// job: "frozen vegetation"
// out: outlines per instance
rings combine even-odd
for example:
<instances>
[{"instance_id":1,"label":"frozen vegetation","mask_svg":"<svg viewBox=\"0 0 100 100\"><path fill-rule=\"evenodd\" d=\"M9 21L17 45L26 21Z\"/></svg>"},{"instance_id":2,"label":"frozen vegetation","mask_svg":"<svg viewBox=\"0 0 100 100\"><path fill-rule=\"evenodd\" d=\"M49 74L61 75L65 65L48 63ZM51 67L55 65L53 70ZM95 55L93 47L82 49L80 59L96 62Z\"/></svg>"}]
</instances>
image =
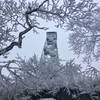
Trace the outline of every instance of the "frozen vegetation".
<instances>
[{"instance_id":1,"label":"frozen vegetation","mask_svg":"<svg viewBox=\"0 0 100 100\"><path fill-rule=\"evenodd\" d=\"M1 0L0 3L0 57L2 57L6 60L0 62L0 100L37 100L45 98L52 98L58 100L100 100L100 72L94 66L90 66L92 61L100 61L100 33L99 35L100 29L100 7L92 0L40 0L42 1L36 0ZM13 60L7 60L6 58L10 56L10 53L14 47L22 48L23 39L31 32L36 33L40 30L47 30L49 26L43 26L41 22L40 23L38 19L44 20L44 22L48 22L52 21L55 22L57 28L63 28L66 32L70 30L69 41L70 45L75 54L83 58L88 65L88 67L83 71L82 69L84 66L76 64L74 60L66 61L66 64L62 64L57 51L56 38L56 34L54 38L49 34L49 38L47 38L46 46L44 49L43 55L48 55L49 53L49 57L42 56L40 60L37 60L36 54L28 60L20 57L16 58ZM8 77L3 73L2 69L6 69L9 73ZM47 44L51 44L48 47ZM56 59L52 59L53 56ZM53 39L55 41L50 41ZM54 50L54 52L51 51ZM26 51L29 52L31 51Z\"/></svg>"},{"instance_id":2,"label":"frozen vegetation","mask_svg":"<svg viewBox=\"0 0 100 100\"><path fill-rule=\"evenodd\" d=\"M21 58L18 58L18 61L15 63L19 66L17 68L16 66L16 71L11 74L11 76L9 76L9 79L5 77L4 76L5 80L4 79L3 81L1 76L0 83L0 98L3 98L0 100L6 100L6 98L10 98L9 100L12 98L15 98L15 100L33 100L41 98L54 98L58 100L65 100L63 99L58 99L60 98L64 98L62 97L66 95L65 94L72 97L72 100L74 100L74 99L79 97L84 94L88 94L89 95L91 99L89 100L99 100L100 98L100 83L100 72L96 69L92 67L88 67L86 70L82 71L81 68L83 66L74 63L74 60L67 61L65 65L63 65L57 62L55 62L49 59L45 61L41 61L41 62L37 60L35 55L27 61ZM56 97L59 96L60 96L60 91L64 95L58 98ZM92 99L95 98L97 99ZM84 99L79 99L82 100ZM69 100L71 100L70 98ZM26 98L28 99L25 99Z\"/></svg>"}]
</instances>

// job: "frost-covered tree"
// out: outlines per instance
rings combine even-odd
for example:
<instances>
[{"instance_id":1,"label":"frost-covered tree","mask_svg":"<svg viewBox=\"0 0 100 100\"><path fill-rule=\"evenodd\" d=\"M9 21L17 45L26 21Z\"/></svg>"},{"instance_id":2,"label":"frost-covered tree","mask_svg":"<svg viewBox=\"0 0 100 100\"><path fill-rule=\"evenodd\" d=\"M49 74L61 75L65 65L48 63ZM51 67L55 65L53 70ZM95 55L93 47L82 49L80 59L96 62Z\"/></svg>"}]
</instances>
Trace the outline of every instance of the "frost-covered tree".
<instances>
[{"instance_id":1,"label":"frost-covered tree","mask_svg":"<svg viewBox=\"0 0 100 100\"><path fill-rule=\"evenodd\" d=\"M0 75L0 99L3 100L12 100L14 95L16 94L16 89L14 84L12 83L10 78L6 77L3 78L3 76L1 77Z\"/></svg>"},{"instance_id":2,"label":"frost-covered tree","mask_svg":"<svg viewBox=\"0 0 100 100\"><path fill-rule=\"evenodd\" d=\"M94 25L88 26L93 23L95 19L94 16L94 14L96 11L97 6L96 5L93 1L94 0L81 0L81 1L77 3L76 0L46 0L42 1L34 0L33 1L21 0L17 1L13 0L2 0L4 1L0 1L0 55L4 55L5 54L9 51L15 46L21 48L22 44L23 36L25 36L26 33L30 33L28 32L33 29L33 32L35 32L39 29L47 29L46 27L42 26L42 23L40 23L39 24L38 19L42 19L46 21L54 21L57 25L57 27L62 26L66 27L69 26L73 27L73 31L77 32L76 31L83 27L83 28L90 29Z\"/></svg>"},{"instance_id":3,"label":"frost-covered tree","mask_svg":"<svg viewBox=\"0 0 100 100\"><path fill-rule=\"evenodd\" d=\"M98 9L99 9L96 4L93 0L81 0L78 2L75 1L77 0L40 0L42 1L35 0L31 1L25 0L18 0L20 1L12 0L4 0L0 1L0 55L3 56L8 55L9 51L13 49L13 47L18 46L16 47L21 48L22 46L22 41L32 29L34 34L36 32L40 29L46 30L49 27L42 26L42 22L41 24L38 19L41 19L45 21L53 21L56 23L56 27L62 27L66 29L66 28L69 29L74 32L73 33L71 36L70 41L71 39L72 48L74 49L75 53L79 54L83 52L80 51L82 51L88 55L91 53L91 49L93 51L95 36L96 37L98 36L97 42L99 43L99 36L97 32L95 32L95 29L99 30L99 26L97 29L99 17L95 17L99 11ZM94 36L90 37L92 36L85 36L88 38L80 38L82 36L87 33ZM95 54L96 57L100 55L97 52L97 55ZM82 49L82 47L87 47L84 49ZM9 61L8 60L8 64L5 65L9 65ZM96 47L97 47L99 48L100 47L96 45ZM95 48L97 49L99 53L99 49ZM6 67L9 69L9 67L5 66ZM97 35L92 35L95 34Z\"/></svg>"},{"instance_id":4,"label":"frost-covered tree","mask_svg":"<svg viewBox=\"0 0 100 100\"><path fill-rule=\"evenodd\" d=\"M17 81L21 86L18 85L18 87L22 87L17 89L21 89L22 91L26 89L31 90L32 90L32 94L33 92L34 94L40 91L44 90L48 90L52 91L52 93L58 92L56 91L60 89L60 88L65 87L69 88L76 85L77 86L78 86L77 83L79 79L81 76L81 69L80 65L76 64L75 64L73 60L67 62L66 65L63 65L59 63L60 64L56 64L59 62L56 63L56 60L55 62L49 59L49 60L45 62L45 60L43 61L39 61L35 58L37 57L35 56L31 58L27 61L23 60L25 59L21 59L20 58L18 66L19 65L20 72L19 74L21 79L22 77L22 81Z\"/></svg>"},{"instance_id":5,"label":"frost-covered tree","mask_svg":"<svg viewBox=\"0 0 100 100\"><path fill-rule=\"evenodd\" d=\"M92 67L90 69L90 67L83 71L82 72L81 65L79 65L74 63L74 60L67 61L65 65L60 64L60 63L58 64L50 59L45 61L41 61L37 60L36 56L33 57L26 61L25 59L20 59L19 62L18 66L19 64L20 73L19 71L20 78L18 78L17 83L17 95L21 93L20 92L24 94L19 97L21 97L25 96L24 92L25 90L30 94L36 94L41 91L45 90L49 90L54 94L60 89L64 87L68 89L69 89L69 93L70 91L70 89L79 89L79 91L80 91L78 95L83 94L90 94L92 99L96 93L96 92L100 92L100 84L99 86L100 80L100 73L96 68ZM22 81L19 80L21 79ZM17 72L16 74L18 74Z\"/></svg>"},{"instance_id":6,"label":"frost-covered tree","mask_svg":"<svg viewBox=\"0 0 100 100\"><path fill-rule=\"evenodd\" d=\"M21 48L22 46L22 41L25 36L27 36L26 33L28 34L32 29L34 34L36 31L37 33L38 29L42 29L46 30L48 28L44 26L42 26L42 22L41 24L38 19L41 19L45 21L53 21L56 23L56 27L58 27L69 28L72 32L73 30L74 35L70 36L73 37L70 39L72 44L72 46L76 53L82 52L81 51L81 47L83 47L83 45L84 44L88 45L88 43L93 45L95 43L91 43L95 40L94 35L93 36L92 42L91 41L87 43L86 43L88 40L87 38L87 41L85 39L85 43L81 42L78 39L76 42L76 40L78 37L79 33L83 35L83 32L86 33L85 30L91 30L91 29L93 30L88 32L91 34L97 33L93 31L96 29L91 27L95 26L96 27L98 21L95 16L98 11L99 8L97 6L93 1L94 0L81 0L78 2L75 1L77 0L40 0L42 1L35 0L31 1L25 0L18 0L20 1L12 0L4 0L0 1L0 55L4 55L3 56L9 53L9 51L13 49L13 47L18 46L16 47ZM86 50L83 50L84 52L93 50L90 45L86 47ZM83 43L83 44L82 45L78 43ZM82 40L83 42L82 37L80 40ZM8 64L9 66L9 62L8 60ZM96 30L99 30L99 26L98 29ZM78 34L75 34L76 33Z\"/></svg>"},{"instance_id":7,"label":"frost-covered tree","mask_svg":"<svg viewBox=\"0 0 100 100\"><path fill-rule=\"evenodd\" d=\"M68 27L72 30L72 34L70 34L69 38L69 42L72 49L75 53L75 54L80 55L85 59L83 60L87 62L91 59L94 59L99 60L100 54L100 47L99 49L100 43L100 26L99 28L100 22L100 12L99 7L97 8L95 3L92 2L92 0L84 0L83 4L84 4L86 8L84 9L80 9L76 10L80 13L76 13L72 14L76 16L73 17L75 18L71 20L72 24ZM77 14L79 15L77 18ZM79 6L84 6L82 5L81 5ZM85 2L86 1L88 2Z\"/></svg>"},{"instance_id":8,"label":"frost-covered tree","mask_svg":"<svg viewBox=\"0 0 100 100\"><path fill-rule=\"evenodd\" d=\"M27 33L28 34L32 29L34 34L35 33L40 29L47 30L48 28L44 26L41 25L43 24L39 22L38 19L41 19L45 21L53 21L56 23L56 27L62 27L66 29L66 28L72 31L73 32L70 37L70 42L72 45L73 50L78 54L82 53L88 55L89 57L91 53L92 54L97 58L99 57L99 26L99 9L96 4L92 1L94 0L81 0L77 3L76 0L40 0L42 1L35 0L31 1L25 0L18 0L20 1L12 0L3 0L1 1L0 2L0 56L4 56L9 53L9 51L13 49L13 47L17 46L19 48L23 47L22 46L22 41L24 37ZM0 77L3 78L1 82L6 83L3 81L7 78L7 81L6 86L9 82L9 84L13 85L16 92L15 94L20 91L26 88L28 88L40 90L43 88L56 89L62 86L62 85L65 86L73 82L77 83L76 79L79 79L80 75L79 69L74 66L78 66L70 62L66 64L66 66L61 65L57 65L57 64L50 61L44 64L44 63L40 64L40 63L34 56L34 60L32 59L26 63L26 61L25 60L21 60L20 64L16 67L11 67L11 63L18 64L18 61L13 60L11 61L2 62L2 65L0 65ZM10 81L9 78L2 75L2 69L5 68L10 72ZM73 76L76 74L77 78ZM10 88L6 90L9 90L10 92ZM72 81L69 79L72 78ZM9 85L8 84L7 89ZM0 88L2 88L1 85Z\"/></svg>"},{"instance_id":9,"label":"frost-covered tree","mask_svg":"<svg viewBox=\"0 0 100 100\"><path fill-rule=\"evenodd\" d=\"M97 92L100 92L100 84L99 86L100 80L100 73L97 69L92 67L87 69L83 71L81 69L81 65L76 64L75 65L74 60L67 61L65 65L62 65L59 61L59 65L57 60L57 62L51 59L45 60L46 59L39 61L37 58L35 54L33 57L28 60L23 59L19 57L17 63L16 63L18 67L14 67L16 69L10 69L12 68L10 65L9 68L10 68L9 71L11 72L11 76L7 77L6 78L3 74L0 80L0 91L3 91L1 96L3 99L3 95L6 94L6 97L11 99L12 98L23 98L25 99L26 97L29 98L33 95L37 95L40 92L44 90L50 90L50 92L54 94L61 88L66 87L69 91L70 92L70 89L78 89L80 90L80 94L78 95L82 94L87 93L91 94L91 96Z\"/></svg>"}]
</instances>

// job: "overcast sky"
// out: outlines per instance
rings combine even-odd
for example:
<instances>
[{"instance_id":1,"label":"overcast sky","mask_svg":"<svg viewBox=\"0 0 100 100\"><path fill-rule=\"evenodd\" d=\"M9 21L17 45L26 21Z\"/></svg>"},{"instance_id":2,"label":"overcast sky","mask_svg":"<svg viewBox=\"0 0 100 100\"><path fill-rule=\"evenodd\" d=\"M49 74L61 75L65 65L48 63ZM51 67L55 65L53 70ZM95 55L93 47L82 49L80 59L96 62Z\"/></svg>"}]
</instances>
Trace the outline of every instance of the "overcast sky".
<instances>
[{"instance_id":1,"label":"overcast sky","mask_svg":"<svg viewBox=\"0 0 100 100\"><path fill-rule=\"evenodd\" d=\"M46 37L46 32L51 31L56 31L57 33L57 39L58 49L59 57L62 59L69 59L73 57L72 53L68 48L69 44L68 43L68 36L69 32L66 30L64 30L60 28L56 28L54 23L52 22L45 22L42 20L38 21L43 24L41 25L43 26L47 26L49 29L46 31L42 30L38 30L38 34L33 33L33 31L31 31L27 34L25 35L26 37L24 38L22 48L20 49L16 47L14 47L14 48L11 52L10 50L10 54L9 58L13 59L11 58L15 57L16 54L20 55L21 57L25 57L27 58L32 57L35 53L38 57L39 58L40 58L43 48Z\"/></svg>"}]
</instances>

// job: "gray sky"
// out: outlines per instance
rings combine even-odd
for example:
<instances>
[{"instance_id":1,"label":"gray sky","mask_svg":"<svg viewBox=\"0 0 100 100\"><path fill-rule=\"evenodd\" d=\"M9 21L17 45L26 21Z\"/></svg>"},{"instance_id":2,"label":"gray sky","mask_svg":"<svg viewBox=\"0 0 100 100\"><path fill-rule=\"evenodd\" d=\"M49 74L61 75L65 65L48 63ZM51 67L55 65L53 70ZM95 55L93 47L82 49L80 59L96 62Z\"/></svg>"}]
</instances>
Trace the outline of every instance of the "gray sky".
<instances>
[{"instance_id":1,"label":"gray sky","mask_svg":"<svg viewBox=\"0 0 100 100\"><path fill-rule=\"evenodd\" d=\"M36 34L31 31L27 34L25 35L26 37L24 38L22 48L20 49L16 47L14 47L14 48L11 52L10 50L10 54L9 58L12 59L14 57L15 57L16 54L21 55L19 56L28 58L33 56L34 54L34 53L40 58L44 44L46 37L46 32L49 31L55 31L57 32L58 40L57 39L58 47L59 57L62 59L69 59L73 57L72 53L68 48L69 44L67 43L68 41L68 36L69 32L64 30L63 29L54 27L54 23L52 22L47 22L47 23L42 20L40 20L43 26L47 26L49 29L46 31L42 30L38 30L38 34Z\"/></svg>"},{"instance_id":2,"label":"gray sky","mask_svg":"<svg viewBox=\"0 0 100 100\"><path fill-rule=\"evenodd\" d=\"M23 40L22 48L19 49L18 47L14 47L13 50L11 50L9 55L7 59L3 59L5 60L10 59L15 59L15 56L16 58L18 54L20 57L28 59L30 57L32 57L35 53L38 57L39 58L40 58L42 53L43 47L45 42L46 36L46 32L49 31L56 31L57 33L57 40L58 50L59 58L64 60L68 60L75 57L73 54L73 53L69 48L68 50L69 46L68 48L69 44L67 43L68 41L68 36L69 32L60 28L53 27L56 25L52 22L47 22L47 23L42 20L38 21L41 23L42 23L43 26L47 26L49 29L46 31L42 30L38 30L38 34L33 33L33 31L31 31L25 35L25 38ZM3 71L4 73L8 73L7 72L4 68ZM1 56L0 58L3 60Z\"/></svg>"}]
</instances>

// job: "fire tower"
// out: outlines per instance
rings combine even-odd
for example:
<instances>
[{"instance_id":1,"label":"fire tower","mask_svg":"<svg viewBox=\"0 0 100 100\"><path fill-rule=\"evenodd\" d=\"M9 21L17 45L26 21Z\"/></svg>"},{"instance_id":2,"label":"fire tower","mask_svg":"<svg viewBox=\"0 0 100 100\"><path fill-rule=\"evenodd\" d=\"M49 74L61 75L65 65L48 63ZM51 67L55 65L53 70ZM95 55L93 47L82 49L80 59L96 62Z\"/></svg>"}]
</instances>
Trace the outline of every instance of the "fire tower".
<instances>
[{"instance_id":1,"label":"fire tower","mask_svg":"<svg viewBox=\"0 0 100 100\"><path fill-rule=\"evenodd\" d=\"M41 57L41 59L45 59L43 60L50 59L57 60L58 58L58 54L57 41L57 32L47 32L46 35L46 39L43 50Z\"/></svg>"}]
</instances>

